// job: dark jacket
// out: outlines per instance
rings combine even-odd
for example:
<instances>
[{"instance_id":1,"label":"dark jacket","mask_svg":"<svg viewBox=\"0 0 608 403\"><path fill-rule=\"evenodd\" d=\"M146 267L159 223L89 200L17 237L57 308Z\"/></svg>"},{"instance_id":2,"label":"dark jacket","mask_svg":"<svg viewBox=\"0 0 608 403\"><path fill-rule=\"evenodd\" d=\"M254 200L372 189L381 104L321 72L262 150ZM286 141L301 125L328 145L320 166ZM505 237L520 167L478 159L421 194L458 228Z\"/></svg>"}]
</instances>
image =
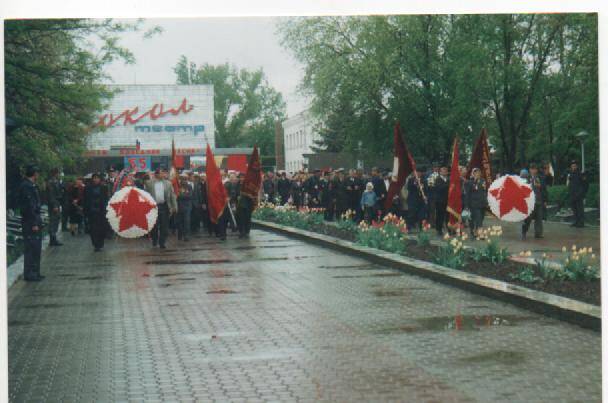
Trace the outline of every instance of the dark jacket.
<instances>
[{"instance_id":1,"label":"dark jacket","mask_svg":"<svg viewBox=\"0 0 608 403\"><path fill-rule=\"evenodd\" d=\"M377 203L383 206L385 200L387 196L387 191L385 183L383 179L379 176L375 176L371 178L371 181L374 187L374 192L376 193L377 199Z\"/></svg>"},{"instance_id":2,"label":"dark jacket","mask_svg":"<svg viewBox=\"0 0 608 403\"><path fill-rule=\"evenodd\" d=\"M22 232L24 236L34 234L31 227L37 226L41 229L43 225L41 214L41 203L40 196L37 185L28 179L26 179L20 185L18 193L18 203L21 214Z\"/></svg>"},{"instance_id":3,"label":"dark jacket","mask_svg":"<svg viewBox=\"0 0 608 403\"><path fill-rule=\"evenodd\" d=\"M578 171L576 172L571 172L567 174L568 194L571 201L583 199L587 192L588 188L588 184L587 179L585 174Z\"/></svg>"},{"instance_id":4,"label":"dark jacket","mask_svg":"<svg viewBox=\"0 0 608 403\"><path fill-rule=\"evenodd\" d=\"M542 176L538 175L535 177L529 177L528 182L531 186L534 192L535 196L535 205L541 205L547 202L548 198L548 193L545 180Z\"/></svg>"},{"instance_id":5,"label":"dark jacket","mask_svg":"<svg viewBox=\"0 0 608 403\"><path fill-rule=\"evenodd\" d=\"M466 189L466 207L470 209L484 209L487 205L487 187L484 179L480 179L478 180L472 179L467 182L465 187Z\"/></svg>"},{"instance_id":6,"label":"dark jacket","mask_svg":"<svg viewBox=\"0 0 608 403\"><path fill-rule=\"evenodd\" d=\"M60 182L57 178L52 178L47 181L46 189L47 195L47 205L50 213L53 209L61 207L63 199L63 188Z\"/></svg>"},{"instance_id":7,"label":"dark jacket","mask_svg":"<svg viewBox=\"0 0 608 403\"><path fill-rule=\"evenodd\" d=\"M447 205L448 200L449 184L449 177L446 176L444 180L439 174L435 179L434 186L433 185L434 191L434 199L437 204L442 205Z\"/></svg>"},{"instance_id":8,"label":"dark jacket","mask_svg":"<svg viewBox=\"0 0 608 403\"><path fill-rule=\"evenodd\" d=\"M268 195L270 201L274 203L275 195L276 197L276 181L273 179L266 178L263 182L263 192Z\"/></svg>"},{"instance_id":9,"label":"dark jacket","mask_svg":"<svg viewBox=\"0 0 608 403\"><path fill-rule=\"evenodd\" d=\"M107 187L101 184L97 185L92 184L86 186L84 190L84 199L83 206L84 214L88 216L98 215L100 214L105 216L108 199Z\"/></svg>"},{"instance_id":10,"label":"dark jacket","mask_svg":"<svg viewBox=\"0 0 608 403\"><path fill-rule=\"evenodd\" d=\"M424 206L424 199L422 195L424 189L420 190L420 186L418 181L414 175L407 177L406 184L408 192L408 198L407 200L408 210L416 211ZM422 184L421 180L420 184Z\"/></svg>"},{"instance_id":11,"label":"dark jacket","mask_svg":"<svg viewBox=\"0 0 608 403\"><path fill-rule=\"evenodd\" d=\"M277 183L277 190L282 199L282 203L286 203L288 199L290 194L291 182L289 179L285 178L280 178Z\"/></svg>"},{"instance_id":12,"label":"dark jacket","mask_svg":"<svg viewBox=\"0 0 608 403\"><path fill-rule=\"evenodd\" d=\"M177 208L179 213L184 213L188 214L189 211L191 211L192 207L193 189L188 185L184 186L180 185L179 190L177 197Z\"/></svg>"},{"instance_id":13,"label":"dark jacket","mask_svg":"<svg viewBox=\"0 0 608 403\"><path fill-rule=\"evenodd\" d=\"M226 191L227 189L227 194L230 199L230 202L231 206L236 206L240 192L240 184L239 182L235 183L229 181L225 185Z\"/></svg>"}]
</instances>

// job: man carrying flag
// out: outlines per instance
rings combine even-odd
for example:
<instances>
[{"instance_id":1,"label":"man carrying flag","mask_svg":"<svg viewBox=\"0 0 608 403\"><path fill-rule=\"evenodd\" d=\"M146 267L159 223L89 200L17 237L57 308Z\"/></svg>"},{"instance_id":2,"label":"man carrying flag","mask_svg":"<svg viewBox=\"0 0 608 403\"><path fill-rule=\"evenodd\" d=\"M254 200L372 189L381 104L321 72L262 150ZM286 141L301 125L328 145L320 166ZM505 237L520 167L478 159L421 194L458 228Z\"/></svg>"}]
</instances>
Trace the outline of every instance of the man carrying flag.
<instances>
[{"instance_id":1,"label":"man carrying flag","mask_svg":"<svg viewBox=\"0 0 608 403\"><path fill-rule=\"evenodd\" d=\"M211 222L216 228L216 235L222 240L226 240L226 226L229 214L228 199L228 195L223 183L220 171L215 162L215 160L209 144L207 144L206 155L206 180L209 217Z\"/></svg>"},{"instance_id":2,"label":"man carrying flag","mask_svg":"<svg viewBox=\"0 0 608 403\"><path fill-rule=\"evenodd\" d=\"M462 189L460 181L459 162L458 142L458 138L454 139L452 158L452 163L450 175L450 182L448 192L448 196L447 211L449 215L448 226L449 230L460 232L461 223L462 219L461 215L462 211Z\"/></svg>"},{"instance_id":3,"label":"man carrying flag","mask_svg":"<svg viewBox=\"0 0 608 403\"><path fill-rule=\"evenodd\" d=\"M395 197L399 197L401 189L404 185L407 178L415 169L415 164L412 157L403 140L401 132L400 123L396 122L394 129L394 162L392 175L387 197L385 201L384 210L388 211L392 205Z\"/></svg>"},{"instance_id":4,"label":"man carrying flag","mask_svg":"<svg viewBox=\"0 0 608 403\"><path fill-rule=\"evenodd\" d=\"M251 216L253 211L256 207L258 202L258 197L262 181L261 167L257 145L256 145L250 158L247 170L241 189L236 211L237 224L239 232L239 238L243 238L249 235L251 224Z\"/></svg>"}]
</instances>

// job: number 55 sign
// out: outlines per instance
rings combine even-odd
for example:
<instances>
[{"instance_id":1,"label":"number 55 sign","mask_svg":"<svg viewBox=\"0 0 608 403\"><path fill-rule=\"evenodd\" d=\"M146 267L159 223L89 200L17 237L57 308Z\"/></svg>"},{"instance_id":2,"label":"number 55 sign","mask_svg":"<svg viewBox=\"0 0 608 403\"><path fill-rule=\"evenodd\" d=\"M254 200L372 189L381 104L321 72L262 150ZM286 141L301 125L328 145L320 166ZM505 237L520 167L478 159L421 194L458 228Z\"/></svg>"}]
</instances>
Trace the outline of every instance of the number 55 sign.
<instances>
[{"instance_id":1,"label":"number 55 sign","mask_svg":"<svg viewBox=\"0 0 608 403\"><path fill-rule=\"evenodd\" d=\"M144 157L140 156L124 156L124 164L125 168L129 169L132 171L145 171L151 169L151 156Z\"/></svg>"}]
</instances>

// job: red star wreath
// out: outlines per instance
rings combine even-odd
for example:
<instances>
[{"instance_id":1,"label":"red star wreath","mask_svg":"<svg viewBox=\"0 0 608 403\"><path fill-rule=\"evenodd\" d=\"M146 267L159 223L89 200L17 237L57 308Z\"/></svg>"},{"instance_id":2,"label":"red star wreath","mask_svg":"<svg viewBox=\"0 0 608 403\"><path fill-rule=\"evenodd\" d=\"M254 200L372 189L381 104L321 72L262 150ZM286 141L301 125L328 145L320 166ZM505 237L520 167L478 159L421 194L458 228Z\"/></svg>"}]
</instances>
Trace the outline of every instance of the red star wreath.
<instances>
[{"instance_id":1,"label":"red star wreath","mask_svg":"<svg viewBox=\"0 0 608 403\"><path fill-rule=\"evenodd\" d=\"M106 216L114 231L119 235L126 238L136 238L147 234L155 225L158 214L156 203L150 194L135 187L128 186L115 193L108 203L107 212Z\"/></svg>"},{"instance_id":2,"label":"red star wreath","mask_svg":"<svg viewBox=\"0 0 608 403\"><path fill-rule=\"evenodd\" d=\"M498 179L493 182L488 190L488 203L492 212L500 219L505 221L516 222L522 221L530 215L534 208L535 195L530 186L520 176L508 175Z\"/></svg>"}]
</instances>

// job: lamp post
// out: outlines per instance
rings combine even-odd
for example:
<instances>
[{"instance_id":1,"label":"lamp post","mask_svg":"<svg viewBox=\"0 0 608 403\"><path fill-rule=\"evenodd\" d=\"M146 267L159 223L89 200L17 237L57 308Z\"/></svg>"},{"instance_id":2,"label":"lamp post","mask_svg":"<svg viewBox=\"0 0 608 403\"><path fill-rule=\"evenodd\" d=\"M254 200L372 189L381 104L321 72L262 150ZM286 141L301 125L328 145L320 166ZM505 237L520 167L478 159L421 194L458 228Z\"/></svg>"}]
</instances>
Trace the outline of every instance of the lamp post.
<instances>
[{"instance_id":1,"label":"lamp post","mask_svg":"<svg viewBox=\"0 0 608 403\"><path fill-rule=\"evenodd\" d=\"M583 130L581 131L575 135L579 140L581 144L581 172L584 173L585 171L585 163L584 144L584 140L589 134L587 131Z\"/></svg>"}]
</instances>

